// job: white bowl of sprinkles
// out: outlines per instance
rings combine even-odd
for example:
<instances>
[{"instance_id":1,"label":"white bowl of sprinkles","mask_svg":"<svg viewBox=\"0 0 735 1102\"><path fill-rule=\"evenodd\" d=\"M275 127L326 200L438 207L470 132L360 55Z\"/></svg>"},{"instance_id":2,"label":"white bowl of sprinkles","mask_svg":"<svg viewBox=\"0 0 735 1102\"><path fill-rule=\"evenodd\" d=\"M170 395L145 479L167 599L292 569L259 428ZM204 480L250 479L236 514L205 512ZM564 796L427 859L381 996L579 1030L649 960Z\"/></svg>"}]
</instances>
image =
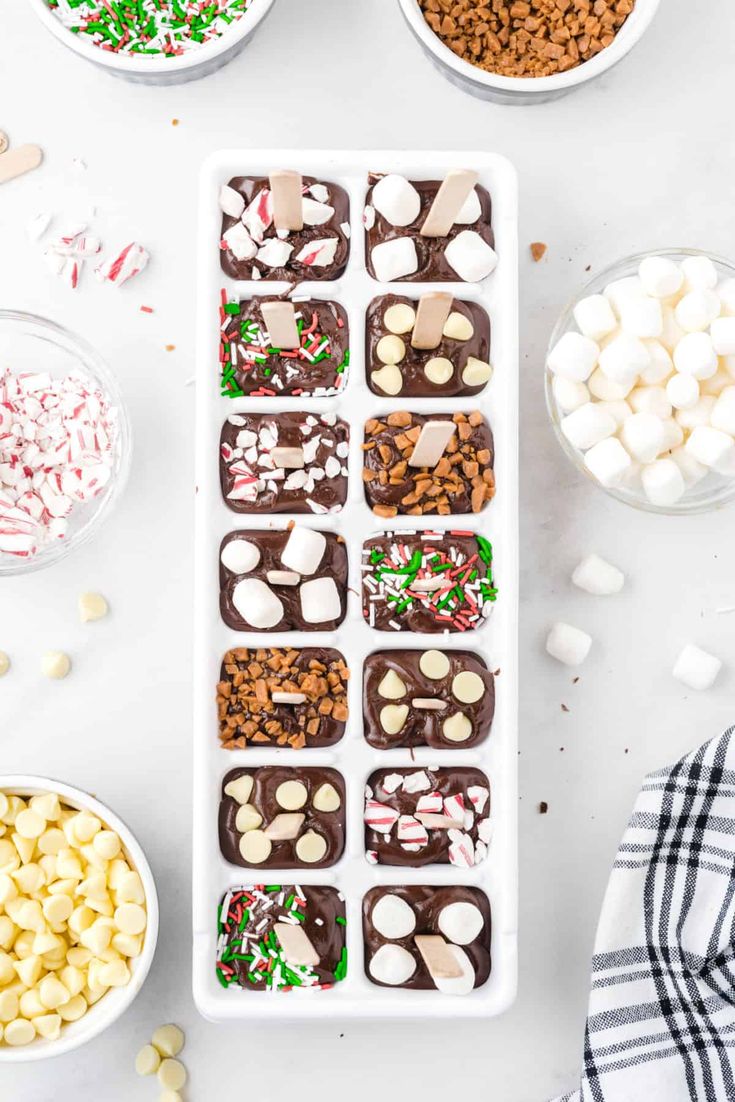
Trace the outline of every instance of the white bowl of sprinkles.
<instances>
[{"instance_id":1,"label":"white bowl of sprinkles","mask_svg":"<svg viewBox=\"0 0 735 1102\"><path fill-rule=\"evenodd\" d=\"M160 85L182 83L209 75L233 59L244 47L271 9L275 0L30 0L31 5L44 25L64 45L85 59L115 75L136 83Z\"/></svg>"}]
</instances>

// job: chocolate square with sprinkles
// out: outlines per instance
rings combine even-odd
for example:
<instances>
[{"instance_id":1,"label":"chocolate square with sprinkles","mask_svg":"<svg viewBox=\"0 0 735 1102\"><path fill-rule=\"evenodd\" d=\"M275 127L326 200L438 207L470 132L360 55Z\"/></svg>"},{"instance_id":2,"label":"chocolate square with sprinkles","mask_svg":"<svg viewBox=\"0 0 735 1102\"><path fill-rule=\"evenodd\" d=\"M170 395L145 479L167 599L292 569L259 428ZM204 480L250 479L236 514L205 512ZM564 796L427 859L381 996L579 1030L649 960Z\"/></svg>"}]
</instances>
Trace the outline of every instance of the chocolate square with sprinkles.
<instances>
[{"instance_id":1,"label":"chocolate square with sprinkles","mask_svg":"<svg viewBox=\"0 0 735 1102\"><path fill-rule=\"evenodd\" d=\"M229 303L223 290L220 308L220 383L222 396L234 398L243 396L262 397L328 397L340 393L347 381L350 360L348 319L344 308L336 301L315 299L291 299L299 342L298 347L282 348L273 345L263 313L263 304L284 301L278 297L266 296Z\"/></svg>"},{"instance_id":2,"label":"chocolate square with sprinkles","mask_svg":"<svg viewBox=\"0 0 735 1102\"><path fill-rule=\"evenodd\" d=\"M411 631L423 633L461 632L480 627L491 611L497 594L492 571L493 553L491 541L471 531L450 530L445 531L387 531L364 541L362 555L362 582L363 616L370 626L383 631Z\"/></svg>"},{"instance_id":3,"label":"chocolate square with sprinkles","mask_svg":"<svg viewBox=\"0 0 735 1102\"><path fill-rule=\"evenodd\" d=\"M254 991L288 991L298 988L325 989L344 979L347 971L346 922L344 898L333 886L272 885L257 884L234 888L226 893L218 909L216 971L219 982L224 988L237 987Z\"/></svg>"}]
</instances>

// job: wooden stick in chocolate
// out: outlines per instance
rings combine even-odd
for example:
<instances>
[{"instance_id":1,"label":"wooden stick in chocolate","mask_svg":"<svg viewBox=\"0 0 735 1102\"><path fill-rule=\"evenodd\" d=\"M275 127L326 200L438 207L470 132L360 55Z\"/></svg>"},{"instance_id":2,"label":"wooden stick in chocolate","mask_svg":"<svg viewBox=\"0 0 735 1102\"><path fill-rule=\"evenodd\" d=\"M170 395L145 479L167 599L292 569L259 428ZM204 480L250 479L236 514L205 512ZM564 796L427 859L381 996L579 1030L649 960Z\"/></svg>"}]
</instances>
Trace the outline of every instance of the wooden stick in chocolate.
<instances>
[{"instance_id":1,"label":"wooden stick in chocolate","mask_svg":"<svg viewBox=\"0 0 735 1102\"><path fill-rule=\"evenodd\" d=\"M411 455L408 460L408 464L413 467L434 467L440 460L450 440L455 434L457 426L453 421L443 420L441 421L427 421L422 428Z\"/></svg>"},{"instance_id":2,"label":"wooden stick in chocolate","mask_svg":"<svg viewBox=\"0 0 735 1102\"><path fill-rule=\"evenodd\" d=\"M262 302L261 309L263 319L270 339L271 347L290 350L300 346L300 340L295 315L295 308L293 303L285 301Z\"/></svg>"},{"instance_id":3,"label":"wooden stick in chocolate","mask_svg":"<svg viewBox=\"0 0 735 1102\"><path fill-rule=\"evenodd\" d=\"M478 180L477 172L470 170L450 170L440 186L420 232L421 236L434 237L446 236L451 229L464 203Z\"/></svg>"},{"instance_id":4,"label":"wooden stick in chocolate","mask_svg":"<svg viewBox=\"0 0 735 1102\"><path fill-rule=\"evenodd\" d=\"M300 925L278 922L274 924L273 929L283 951L284 957L289 964L303 966L317 966L320 962L320 958L310 940Z\"/></svg>"},{"instance_id":5,"label":"wooden stick in chocolate","mask_svg":"<svg viewBox=\"0 0 735 1102\"><path fill-rule=\"evenodd\" d=\"M28 144L11 149L4 153L0 154L0 185L38 167L42 163L43 155L40 146Z\"/></svg>"},{"instance_id":6,"label":"wooden stick in chocolate","mask_svg":"<svg viewBox=\"0 0 735 1102\"><path fill-rule=\"evenodd\" d=\"M430 350L438 347L442 339L444 326L449 315L453 301L453 294L445 292L431 292L422 295L419 301L411 341L412 347L422 350Z\"/></svg>"},{"instance_id":7,"label":"wooden stick in chocolate","mask_svg":"<svg viewBox=\"0 0 735 1102\"><path fill-rule=\"evenodd\" d=\"M302 190L302 177L298 172L291 170L275 170L269 174L270 186L272 197L274 223L277 230L296 231L303 229Z\"/></svg>"},{"instance_id":8,"label":"wooden stick in chocolate","mask_svg":"<svg viewBox=\"0 0 735 1102\"><path fill-rule=\"evenodd\" d=\"M414 939L417 948L433 980L460 978L463 973L456 959L450 951L446 941L441 935L418 934Z\"/></svg>"}]
</instances>

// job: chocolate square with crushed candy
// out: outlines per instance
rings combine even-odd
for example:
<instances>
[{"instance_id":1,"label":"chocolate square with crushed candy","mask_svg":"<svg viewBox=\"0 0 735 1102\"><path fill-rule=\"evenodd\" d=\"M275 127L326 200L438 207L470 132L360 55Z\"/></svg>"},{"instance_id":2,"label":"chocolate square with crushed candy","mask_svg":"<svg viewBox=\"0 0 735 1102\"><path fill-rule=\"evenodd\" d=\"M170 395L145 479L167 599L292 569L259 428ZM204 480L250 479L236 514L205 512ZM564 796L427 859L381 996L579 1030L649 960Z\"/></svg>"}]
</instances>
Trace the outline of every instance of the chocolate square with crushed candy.
<instances>
[{"instance_id":1,"label":"chocolate square with crushed candy","mask_svg":"<svg viewBox=\"0 0 735 1102\"><path fill-rule=\"evenodd\" d=\"M493 471L494 445L491 429L480 412L423 414L397 410L383 418L371 418L365 424L363 484L366 499L376 515L388 518L398 515L443 515L480 512L495 495L495 480ZM445 432L439 441L436 454L430 457L431 447L421 447L431 429L454 425L454 431L444 447ZM414 458L428 458L431 465L414 466Z\"/></svg>"},{"instance_id":2,"label":"chocolate square with crushed candy","mask_svg":"<svg viewBox=\"0 0 735 1102\"><path fill-rule=\"evenodd\" d=\"M242 648L230 649L224 656L217 691L217 709L220 741L223 749L243 749L248 746L275 746L294 749L332 746L343 737L348 716L347 692L349 672L341 652L330 648Z\"/></svg>"},{"instance_id":3,"label":"chocolate square with crushed candy","mask_svg":"<svg viewBox=\"0 0 735 1102\"><path fill-rule=\"evenodd\" d=\"M220 480L223 497L229 508L239 513L334 513L340 511L347 497L347 463L349 448L349 425L332 414L288 413L273 414L232 414L223 425L220 438Z\"/></svg>"}]
</instances>

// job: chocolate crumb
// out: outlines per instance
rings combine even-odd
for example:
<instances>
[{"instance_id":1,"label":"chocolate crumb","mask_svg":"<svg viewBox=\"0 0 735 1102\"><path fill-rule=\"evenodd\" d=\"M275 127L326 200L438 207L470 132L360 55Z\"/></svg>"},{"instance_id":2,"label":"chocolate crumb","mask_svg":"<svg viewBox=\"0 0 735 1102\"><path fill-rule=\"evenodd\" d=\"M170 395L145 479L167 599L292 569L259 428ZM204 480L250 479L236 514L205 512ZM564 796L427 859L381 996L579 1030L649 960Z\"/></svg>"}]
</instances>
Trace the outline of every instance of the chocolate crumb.
<instances>
[{"instance_id":1,"label":"chocolate crumb","mask_svg":"<svg viewBox=\"0 0 735 1102\"><path fill-rule=\"evenodd\" d=\"M565 703L561 703L561 710L567 713L571 710L569 708Z\"/></svg>"},{"instance_id":2,"label":"chocolate crumb","mask_svg":"<svg viewBox=\"0 0 735 1102\"><path fill-rule=\"evenodd\" d=\"M538 810L539 814L544 815L548 813L549 804L545 801L541 801L538 806Z\"/></svg>"},{"instance_id":3,"label":"chocolate crumb","mask_svg":"<svg viewBox=\"0 0 735 1102\"><path fill-rule=\"evenodd\" d=\"M542 242L532 242L530 248L532 259L537 263L542 260L546 253L548 246Z\"/></svg>"}]
</instances>

